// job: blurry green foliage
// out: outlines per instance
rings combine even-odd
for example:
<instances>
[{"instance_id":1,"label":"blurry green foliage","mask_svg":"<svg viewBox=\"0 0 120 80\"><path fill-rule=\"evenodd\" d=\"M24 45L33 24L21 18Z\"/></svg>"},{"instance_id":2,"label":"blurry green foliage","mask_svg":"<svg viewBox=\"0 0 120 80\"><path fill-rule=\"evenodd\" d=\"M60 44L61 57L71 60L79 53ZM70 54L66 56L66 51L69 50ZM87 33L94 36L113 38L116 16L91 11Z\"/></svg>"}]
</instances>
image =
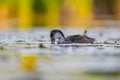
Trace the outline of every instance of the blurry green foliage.
<instances>
[{"instance_id":1,"label":"blurry green foliage","mask_svg":"<svg viewBox=\"0 0 120 80\"><path fill-rule=\"evenodd\" d=\"M47 8L44 2L44 0L34 0L33 3L33 11L38 13L42 12L40 13L43 13L47 11Z\"/></svg>"},{"instance_id":2,"label":"blurry green foliage","mask_svg":"<svg viewBox=\"0 0 120 80\"><path fill-rule=\"evenodd\" d=\"M39 13L40 12L44 13L48 11L49 10L56 8L59 8L63 0L51 0L53 1L49 0L33 0L33 11Z\"/></svg>"},{"instance_id":3,"label":"blurry green foliage","mask_svg":"<svg viewBox=\"0 0 120 80\"><path fill-rule=\"evenodd\" d=\"M6 0L0 0L0 4L2 4L8 1Z\"/></svg>"}]
</instances>

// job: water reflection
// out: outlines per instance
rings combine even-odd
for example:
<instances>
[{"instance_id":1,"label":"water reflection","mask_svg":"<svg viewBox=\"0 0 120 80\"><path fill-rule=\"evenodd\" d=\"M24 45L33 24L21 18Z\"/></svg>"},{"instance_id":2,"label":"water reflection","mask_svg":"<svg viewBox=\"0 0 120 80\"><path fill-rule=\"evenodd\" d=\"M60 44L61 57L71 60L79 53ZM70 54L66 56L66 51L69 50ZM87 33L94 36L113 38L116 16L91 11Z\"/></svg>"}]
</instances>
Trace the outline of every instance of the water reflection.
<instances>
[{"instance_id":1,"label":"water reflection","mask_svg":"<svg viewBox=\"0 0 120 80\"><path fill-rule=\"evenodd\" d=\"M0 79L3 80L119 80L120 78L119 74L120 72L120 62L119 64L120 58L120 52L119 45L118 43L114 44L100 44L100 46L96 46L96 44L72 44L66 45L68 46L62 45L54 45L49 43L48 44L49 40L48 38L48 42L39 42L37 37L35 35L34 31L33 33L29 33L31 34L30 38L28 38L28 36L21 37L21 39L22 39L27 41L23 42L13 42L15 41L20 39L20 38L16 39L18 38L13 37L16 34L12 35L11 41L7 41L8 40L7 36L4 36L4 37L7 42L5 43L7 44L0 44L2 46L0 49ZM37 58L37 61L35 61L36 65L35 69L33 70L25 70L20 68L20 64L24 64L28 67L31 67L32 62L31 61L32 58L30 58L30 62L28 59L23 61L23 63L21 63L21 59L21 55L28 55L30 56L31 54ZM91 34L89 35L97 36L98 41L101 37L97 34L95 35ZM43 44L45 47L46 48L41 48L40 49L39 44ZM105 33L105 36L103 33L103 37L106 37L106 41L110 36L108 37ZM43 38L47 40L48 37L45 37ZM37 35L40 35L40 33L37 33ZM1 42L4 42L4 40L2 41L1 39ZM96 33L95 31L92 33ZM34 37L36 38L34 39L33 39ZM30 39L28 40L26 40L26 39ZM30 32L26 33L27 34ZM114 33L113 36L115 35ZM21 36L23 35L18 35ZM36 41L34 40L37 39Z\"/></svg>"}]
</instances>

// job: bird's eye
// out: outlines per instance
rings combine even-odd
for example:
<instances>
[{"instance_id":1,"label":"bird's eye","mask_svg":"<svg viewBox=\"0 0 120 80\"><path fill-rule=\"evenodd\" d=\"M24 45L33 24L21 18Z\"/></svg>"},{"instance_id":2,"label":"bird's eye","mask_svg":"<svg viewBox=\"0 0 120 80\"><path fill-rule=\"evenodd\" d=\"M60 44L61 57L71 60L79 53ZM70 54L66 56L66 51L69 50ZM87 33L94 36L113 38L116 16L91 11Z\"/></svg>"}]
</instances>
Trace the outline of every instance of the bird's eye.
<instances>
[{"instance_id":1,"label":"bird's eye","mask_svg":"<svg viewBox=\"0 0 120 80\"><path fill-rule=\"evenodd\" d=\"M61 39L59 36L58 39Z\"/></svg>"}]
</instances>

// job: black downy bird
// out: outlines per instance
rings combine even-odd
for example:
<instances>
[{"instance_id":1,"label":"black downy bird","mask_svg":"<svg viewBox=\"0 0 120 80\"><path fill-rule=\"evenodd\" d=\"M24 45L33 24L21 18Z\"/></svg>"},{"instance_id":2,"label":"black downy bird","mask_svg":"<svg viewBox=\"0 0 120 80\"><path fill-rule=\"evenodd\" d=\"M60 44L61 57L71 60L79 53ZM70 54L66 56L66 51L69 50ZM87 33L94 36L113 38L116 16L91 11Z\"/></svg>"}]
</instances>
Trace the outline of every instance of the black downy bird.
<instances>
[{"instance_id":1,"label":"black downy bird","mask_svg":"<svg viewBox=\"0 0 120 80\"><path fill-rule=\"evenodd\" d=\"M85 35L71 35L67 37L65 37L63 33L62 32L62 31L55 29L56 30L52 30L50 34L51 42L53 44L58 43L56 44L61 44L74 43L94 43L95 39L87 36L87 34L86 36L87 32L85 29L84 34Z\"/></svg>"}]
</instances>

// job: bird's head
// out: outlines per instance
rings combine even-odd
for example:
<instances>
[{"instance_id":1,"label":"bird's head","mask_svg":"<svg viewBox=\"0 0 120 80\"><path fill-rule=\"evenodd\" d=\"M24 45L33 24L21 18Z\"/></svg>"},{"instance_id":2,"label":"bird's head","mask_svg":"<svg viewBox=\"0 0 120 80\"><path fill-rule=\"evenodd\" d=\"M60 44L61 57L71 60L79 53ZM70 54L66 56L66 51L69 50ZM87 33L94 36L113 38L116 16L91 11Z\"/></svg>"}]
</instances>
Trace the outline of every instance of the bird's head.
<instances>
[{"instance_id":1,"label":"bird's head","mask_svg":"<svg viewBox=\"0 0 120 80\"><path fill-rule=\"evenodd\" d=\"M55 43L59 44L63 43L65 40L64 33L63 35L62 31L55 29L56 30L52 30L50 34L51 41L54 45Z\"/></svg>"}]
</instances>

